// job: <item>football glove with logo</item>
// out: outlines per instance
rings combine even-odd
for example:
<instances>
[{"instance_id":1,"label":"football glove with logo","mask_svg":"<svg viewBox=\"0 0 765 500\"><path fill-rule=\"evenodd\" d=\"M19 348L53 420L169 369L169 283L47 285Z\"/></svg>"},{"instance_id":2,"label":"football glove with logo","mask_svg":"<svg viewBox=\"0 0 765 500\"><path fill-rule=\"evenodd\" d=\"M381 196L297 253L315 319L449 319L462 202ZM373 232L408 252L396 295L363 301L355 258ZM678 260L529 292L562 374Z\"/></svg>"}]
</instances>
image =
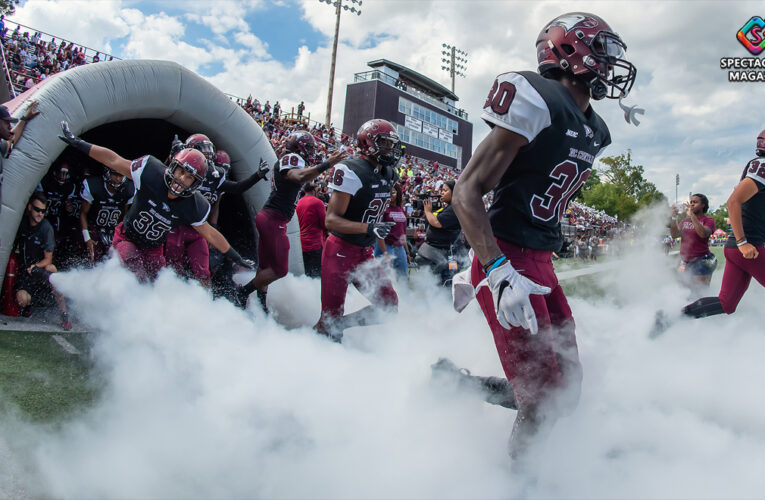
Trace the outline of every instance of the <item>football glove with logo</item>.
<instances>
[{"instance_id":1,"label":"football glove with logo","mask_svg":"<svg viewBox=\"0 0 765 500\"><path fill-rule=\"evenodd\" d=\"M490 271L486 279L477 286L476 292L483 286L489 286L493 296L496 314L499 322L504 328L521 327L528 330L533 335L538 332L538 326L535 314L529 298L531 294L545 295L551 292L550 288L537 284L516 271L506 258L503 263Z\"/></svg>"}]
</instances>

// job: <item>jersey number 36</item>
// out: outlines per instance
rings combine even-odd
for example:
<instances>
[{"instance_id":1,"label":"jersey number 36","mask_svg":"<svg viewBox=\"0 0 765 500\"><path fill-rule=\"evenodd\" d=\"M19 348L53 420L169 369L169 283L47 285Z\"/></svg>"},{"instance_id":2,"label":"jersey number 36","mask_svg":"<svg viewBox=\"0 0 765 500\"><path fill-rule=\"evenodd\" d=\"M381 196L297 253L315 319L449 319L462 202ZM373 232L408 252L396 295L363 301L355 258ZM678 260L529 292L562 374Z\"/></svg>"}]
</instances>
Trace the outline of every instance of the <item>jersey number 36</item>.
<instances>
[{"instance_id":1,"label":"jersey number 36","mask_svg":"<svg viewBox=\"0 0 765 500\"><path fill-rule=\"evenodd\" d=\"M580 172L577 164L569 159L556 165L550 173L550 177L553 181L542 196L534 194L530 202L531 211L534 217L544 221L549 221L553 219L559 221L570 197L586 182L591 172L590 168Z\"/></svg>"}]
</instances>

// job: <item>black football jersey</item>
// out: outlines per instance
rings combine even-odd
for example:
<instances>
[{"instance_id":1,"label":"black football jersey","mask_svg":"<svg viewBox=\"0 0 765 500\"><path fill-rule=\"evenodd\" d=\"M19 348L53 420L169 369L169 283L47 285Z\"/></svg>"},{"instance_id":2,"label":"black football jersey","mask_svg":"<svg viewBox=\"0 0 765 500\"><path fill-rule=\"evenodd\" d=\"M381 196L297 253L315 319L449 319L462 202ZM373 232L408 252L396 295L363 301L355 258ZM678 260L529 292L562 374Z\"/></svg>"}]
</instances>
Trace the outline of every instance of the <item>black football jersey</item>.
<instances>
[{"instance_id":1,"label":"black football jersey","mask_svg":"<svg viewBox=\"0 0 765 500\"><path fill-rule=\"evenodd\" d=\"M494 201L488 212L495 237L525 248L558 251L562 244L560 225L570 199L588 179L595 157L611 142L610 133L605 123L590 106L585 113L580 110L569 91L558 81L544 78L535 72L510 72L497 77L485 102L482 117L491 127L498 126L524 136L530 142L520 150L494 190Z\"/></svg>"},{"instance_id":2,"label":"black football jersey","mask_svg":"<svg viewBox=\"0 0 765 500\"><path fill-rule=\"evenodd\" d=\"M742 204L742 220L745 237L748 243L757 246L765 244L765 158L756 158L747 163L740 180L748 177L754 181L758 188L758 192L748 200ZM729 248L737 248L735 235L731 232L725 246Z\"/></svg>"},{"instance_id":3,"label":"black football jersey","mask_svg":"<svg viewBox=\"0 0 765 500\"><path fill-rule=\"evenodd\" d=\"M64 202L68 199L73 202L77 197L77 190L76 186L72 180L68 180L62 184L58 183L52 176L48 175L41 180L38 190L43 192L48 198L46 217L57 232L61 229L61 224L62 218L66 215L72 217L79 214L79 210L77 210L77 206L74 207L77 213L71 215L65 214Z\"/></svg>"},{"instance_id":4,"label":"black football jersey","mask_svg":"<svg viewBox=\"0 0 765 500\"><path fill-rule=\"evenodd\" d=\"M208 169L204 180L198 190L201 195L206 199L211 206L214 205L221 195L220 188L226 179L226 175L224 171L215 166L208 167Z\"/></svg>"},{"instance_id":5,"label":"black football jersey","mask_svg":"<svg viewBox=\"0 0 765 500\"><path fill-rule=\"evenodd\" d=\"M273 170L272 179L272 190L264 207L276 210L284 214L290 219L294 214L298 195L302 185L291 181L286 176L287 172L292 168L303 169L307 167L305 160L300 155L293 153L289 153L281 158Z\"/></svg>"},{"instance_id":6,"label":"black football jersey","mask_svg":"<svg viewBox=\"0 0 765 500\"><path fill-rule=\"evenodd\" d=\"M351 221L367 223L375 223L382 220L384 213L390 202L392 188L397 179L397 175L394 168L381 168L379 172L374 169L371 163L361 157L342 161L334 166L329 187L333 190L351 194L351 199L343 217ZM374 244L375 238L366 234L347 234L331 232L340 238L350 243L361 246L370 246Z\"/></svg>"},{"instance_id":7,"label":"black football jersey","mask_svg":"<svg viewBox=\"0 0 765 500\"><path fill-rule=\"evenodd\" d=\"M128 179L113 193L108 190L103 177L94 175L86 178L83 183L80 195L83 200L91 204L91 208L88 214L88 222L89 226L111 233L122 218L125 205L131 203L134 193L134 183Z\"/></svg>"},{"instance_id":8,"label":"black football jersey","mask_svg":"<svg viewBox=\"0 0 765 500\"><path fill-rule=\"evenodd\" d=\"M210 205L199 192L194 192L192 196L169 199L168 188L164 179L165 166L158 158L148 155L131 162L131 173L135 187L135 194L132 205L125 217L123 225L127 238L138 246L144 248L155 248L162 245L171 229L183 225L197 226L205 223L210 211Z\"/></svg>"}]
</instances>

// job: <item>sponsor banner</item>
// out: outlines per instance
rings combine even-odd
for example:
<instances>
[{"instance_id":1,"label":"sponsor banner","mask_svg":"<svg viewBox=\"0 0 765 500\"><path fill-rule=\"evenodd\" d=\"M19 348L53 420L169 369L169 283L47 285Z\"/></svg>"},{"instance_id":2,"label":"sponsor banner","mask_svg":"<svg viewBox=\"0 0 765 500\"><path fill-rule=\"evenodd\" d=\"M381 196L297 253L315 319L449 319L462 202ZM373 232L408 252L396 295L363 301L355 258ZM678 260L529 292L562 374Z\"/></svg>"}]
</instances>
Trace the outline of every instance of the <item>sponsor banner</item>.
<instances>
[{"instance_id":1,"label":"sponsor banner","mask_svg":"<svg viewBox=\"0 0 765 500\"><path fill-rule=\"evenodd\" d=\"M432 137L437 138L439 137L439 128L436 126L432 124L423 122L422 125L422 132Z\"/></svg>"},{"instance_id":2,"label":"sponsor banner","mask_svg":"<svg viewBox=\"0 0 765 500\"><path fill-rule=\"evenodd\" d=\"M439 129L439 139L443 141L448 143L453 144L453 134L447 130Z\"/></svg>"},{"instance_id":3,"label":"sponsor banner","mask_svg":"<svg viewBox=\"0 0 765 500\"><path fill-rule=\"evenodd\" d=\"M422 127L423 123L421 120L419 120L407 115L406 117L405 115L405 126L410 129L420 132L422 131Z\"/></svg>"}]
</instances>

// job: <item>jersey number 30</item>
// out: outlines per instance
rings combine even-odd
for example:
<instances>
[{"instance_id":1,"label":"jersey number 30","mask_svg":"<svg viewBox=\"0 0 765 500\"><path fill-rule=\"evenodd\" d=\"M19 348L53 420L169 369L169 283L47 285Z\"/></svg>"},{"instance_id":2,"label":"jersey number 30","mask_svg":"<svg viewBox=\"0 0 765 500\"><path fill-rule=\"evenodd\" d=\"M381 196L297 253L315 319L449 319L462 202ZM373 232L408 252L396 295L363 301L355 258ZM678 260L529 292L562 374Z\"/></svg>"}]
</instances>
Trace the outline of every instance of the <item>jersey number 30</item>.
<instances>
[{"instance_id":1,"label":"jersey number 30","mask_svg":"<svg viewBox=\"0 0 765 500\"><path fill-rule=\"evenodd\" d=\"M574 161L566 160L554 167L550 174L553 181L542 196L534 195L530 202L531 211L535 218L545 221L549 221L554 218L559 221L562 215L563 210L567 204L569 199L587 180L590 174L590 168L580 173L577 165Z\"/></svg>"},{"instance_id":2,"label":"jersey number 30","mask_svg":"<svg viewBox=\"0 0 765 500\"><path fill-rule=\"evenodd\" d=\"M495 80L484 105L484 109L490 106L493 112L499 115L503 115L506 114L516 94L516 87L511 83L506 81L501 83L497 80Z\"/></svg>"}]
</instances>

